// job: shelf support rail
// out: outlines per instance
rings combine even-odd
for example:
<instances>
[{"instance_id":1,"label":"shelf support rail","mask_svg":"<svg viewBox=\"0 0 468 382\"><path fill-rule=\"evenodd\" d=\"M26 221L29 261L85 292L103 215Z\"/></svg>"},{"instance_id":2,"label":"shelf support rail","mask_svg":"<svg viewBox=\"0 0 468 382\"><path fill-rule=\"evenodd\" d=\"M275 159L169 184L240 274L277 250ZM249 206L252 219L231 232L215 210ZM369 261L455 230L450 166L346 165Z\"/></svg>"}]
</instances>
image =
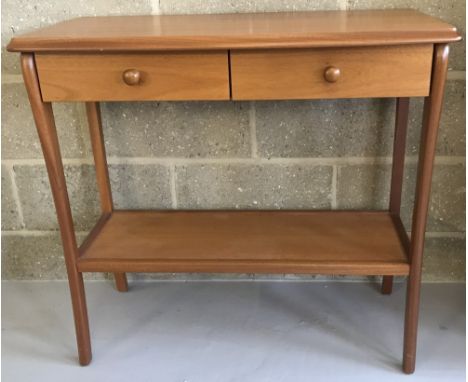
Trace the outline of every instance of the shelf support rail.
<instances>
[{"instance_id":1,"label":"shelf support rail","mask_svg":"<svg viewBox=\"0 0 468 382\"><path fill-rule=\"evenodd\" d=\"M103 216L110 215L113 210L113 202L108 169L102 126L102 122L99 103L95 102L87 102L85 103L91 142L95 166L97 183L100 197L101 209ZM119 272L114 274L116 289L121 292L126 292L128 288L127 278L125 273Z\"/></svg>"}]
</instances>

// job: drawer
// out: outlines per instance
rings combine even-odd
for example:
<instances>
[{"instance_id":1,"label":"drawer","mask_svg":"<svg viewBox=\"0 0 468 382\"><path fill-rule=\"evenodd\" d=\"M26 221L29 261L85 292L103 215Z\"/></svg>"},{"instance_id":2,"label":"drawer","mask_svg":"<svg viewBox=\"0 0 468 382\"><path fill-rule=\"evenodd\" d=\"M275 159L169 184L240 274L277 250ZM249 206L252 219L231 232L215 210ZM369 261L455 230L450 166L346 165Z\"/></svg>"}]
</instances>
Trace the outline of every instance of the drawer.
<instances>
[{"instance_id":1,"label":"drawer","mask_svg":"<svg viewBox=\"0 0 468 382\"><path fill-rule=\"evenodd\" d=\"M113 101L136 100L214 100L229 99L229 74L228 53L224 52L124 54L35 54L36 62L43 100L48 101Z\"/></svg>"},{"instance_id":2,"label":"drawer","mask_svg":"<svg viewBox=\"0 0 468 382\"><path fill-rule=\"evenodd\" d=\"M376 47L301 49L249 51L245 50L231 51L232 98L238 100L261 99L303 99L328 98L398 97L428 96L432 63L433 45L415 45Z\"/></svg>"}]
</instances>

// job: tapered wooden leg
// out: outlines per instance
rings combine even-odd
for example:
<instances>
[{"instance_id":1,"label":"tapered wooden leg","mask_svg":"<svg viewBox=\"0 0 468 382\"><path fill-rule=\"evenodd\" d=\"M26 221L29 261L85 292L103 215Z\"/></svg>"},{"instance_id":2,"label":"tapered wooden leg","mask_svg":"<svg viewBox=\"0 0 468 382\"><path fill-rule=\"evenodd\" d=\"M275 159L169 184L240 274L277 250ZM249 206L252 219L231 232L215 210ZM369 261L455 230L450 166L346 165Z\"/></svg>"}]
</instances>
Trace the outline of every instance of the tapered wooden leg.
<instances>
[{"instance_id":1,"label":"tapered wooden leg","mask_svg":"<svg viewBox=\"0 0 468 382\"><path fill-rule=\"evenodd\" d=\"M389 209L392 214L396 215L400 215L402 190L404 170L406 143L407 130L409 110L409 98L396 98L396 110L395 127L392 164L392 171L390 193Z\"/></svg>"},{"instance_id":2,"label":"tapered wooden leg","mask_svg":"<svg viewBox=\"0 0 468 382\"><path fill-rule=\"evenodd\" d=\"M407 295L405 323L403 366L403 371L409 374L414 372L415 368L420 292L421 275L426 223L430 196L430 191L438 128L440 119L448 61L449 48L447 44L436 44L434 50L434 55L432 77L430 95L425 100L422 132L418 166L416 193L413 215L410 249L410 257L411 265L407 288Z\"/></svg>"},{"instance_id":3,"label":"tapered wooden leg","mask_svg":"<svg viewBox=\"0 0 468 382\"><path fill-rule=\"evenodd\" d=\"M406 141L409 110L409 98L396 98L396 110L395 127L393 151L392 170L389 207L390 213L398 217L400 215L402 188L403 182ZM393 276L383 276L381 292L383 294L391 294L393 286Z\"/></svg>"},{"instance_id":4,"label":"tapered wooden leg","mask_svg":"<svg viewBox=\"0 0 468 382\"><path fill-rule=\"evenodd\" d=\"M119 292L127 292L128 290L128 285L127 278L125 273L114 273L115 282L116 288Z\"/></svg>"},{"instance_id":5,"label":"tapered wooden leg","mask_svg":"<svg viewBox=\"0 0 468 382\"><path fill-rule=\"evenodd\" d=\"M388 295L392 293L393 283L393 276L383 276L382 281L381 293L385 295Z\"/></svg>"},{"instance_id":6,"label":"tapered wooden leg","mask_svg":"<svg viewBox=\"0 0 468 382\"><path fill-rule=\"evenodd\" d=\"M101 116L98 102L86 102L86 109L93 153L95 164L97 182L100 196L101 208L103 214L108 214L113 212L113 203L108 170L102 127ZM128 291L128 285L125 273L115 273L114 276L116 287L119 292L124 292Z\"/></svg>"},{"instance_id":7,"label":"tapered wooden leg","mask_svg":"<svg viewBox=\"0 0 468 382\"><path fill-rule=\"evenodd\" d=\"M76 263L78 256L78 251L69 201L54 118L51 103L46 103L42 101L41 93L35 65L34 55L29 53L21 54L21 63L24 80L42 148L47 169L52 193L56 209L61 236L71 295L80 365L88 365L92 358L86 300L82 274L77 271Z\"/></svg>"}]
</instances>

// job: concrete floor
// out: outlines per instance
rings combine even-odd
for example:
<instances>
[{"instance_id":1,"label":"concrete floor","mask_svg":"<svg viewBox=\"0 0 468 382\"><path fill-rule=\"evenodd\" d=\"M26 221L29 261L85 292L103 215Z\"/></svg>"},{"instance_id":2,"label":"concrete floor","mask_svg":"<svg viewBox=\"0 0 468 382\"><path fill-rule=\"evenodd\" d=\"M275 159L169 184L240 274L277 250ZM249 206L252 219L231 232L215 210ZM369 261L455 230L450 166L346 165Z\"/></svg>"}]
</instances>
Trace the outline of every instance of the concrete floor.
<instances>
[{"instance_id":1,"label":"concrete floor","mask_svg":"<svg viewBox=\"0 0 468 382\"><path fill-rule=\"evenodd\" d=\"M359 283L231 282L146 282L132 283L129 293L117 293L109 282L86 282L94 359L88 367L77 366L74 334L67 283L62 282L2 282L2 378L3 382L52 381L101 381L162 381L166 382L285 381L465 381L465 284L425 284L423 288L417 368L413 376L405 376L401 370L405 284L397 284L392 296L381 296L376 285Z\"/></svg>"}]
</instances>

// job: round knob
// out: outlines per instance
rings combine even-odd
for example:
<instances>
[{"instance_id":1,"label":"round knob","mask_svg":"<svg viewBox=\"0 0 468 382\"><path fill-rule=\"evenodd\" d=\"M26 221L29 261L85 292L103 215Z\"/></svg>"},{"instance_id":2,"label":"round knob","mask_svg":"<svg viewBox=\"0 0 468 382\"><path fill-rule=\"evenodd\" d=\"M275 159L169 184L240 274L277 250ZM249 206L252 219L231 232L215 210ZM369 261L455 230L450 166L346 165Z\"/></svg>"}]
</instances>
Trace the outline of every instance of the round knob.
<instances>
[{"instance_id":1,"label":"round knob","mask_svg":"<svg viewBox=\"0 0 468 382\"><path fill-rule=\"evenodd\" d=\"M138 85L140 82L141 78L141 74L139 70L135 69L128 69L123 72L122 76L123 80L127 85L131 86Z\"/></svg>"},{"instance_id":2,"label":"round knob","mask_svg":"<svg viewBox=\"0 0 468 382\"><path fill-rule=\"evenodd\" d=\"M340 69L332 66L328 67L327 67L324 72L324 77L326 81L331 83L335 82L339 79L340 75Z\"/></svg>"}]
</instances>

